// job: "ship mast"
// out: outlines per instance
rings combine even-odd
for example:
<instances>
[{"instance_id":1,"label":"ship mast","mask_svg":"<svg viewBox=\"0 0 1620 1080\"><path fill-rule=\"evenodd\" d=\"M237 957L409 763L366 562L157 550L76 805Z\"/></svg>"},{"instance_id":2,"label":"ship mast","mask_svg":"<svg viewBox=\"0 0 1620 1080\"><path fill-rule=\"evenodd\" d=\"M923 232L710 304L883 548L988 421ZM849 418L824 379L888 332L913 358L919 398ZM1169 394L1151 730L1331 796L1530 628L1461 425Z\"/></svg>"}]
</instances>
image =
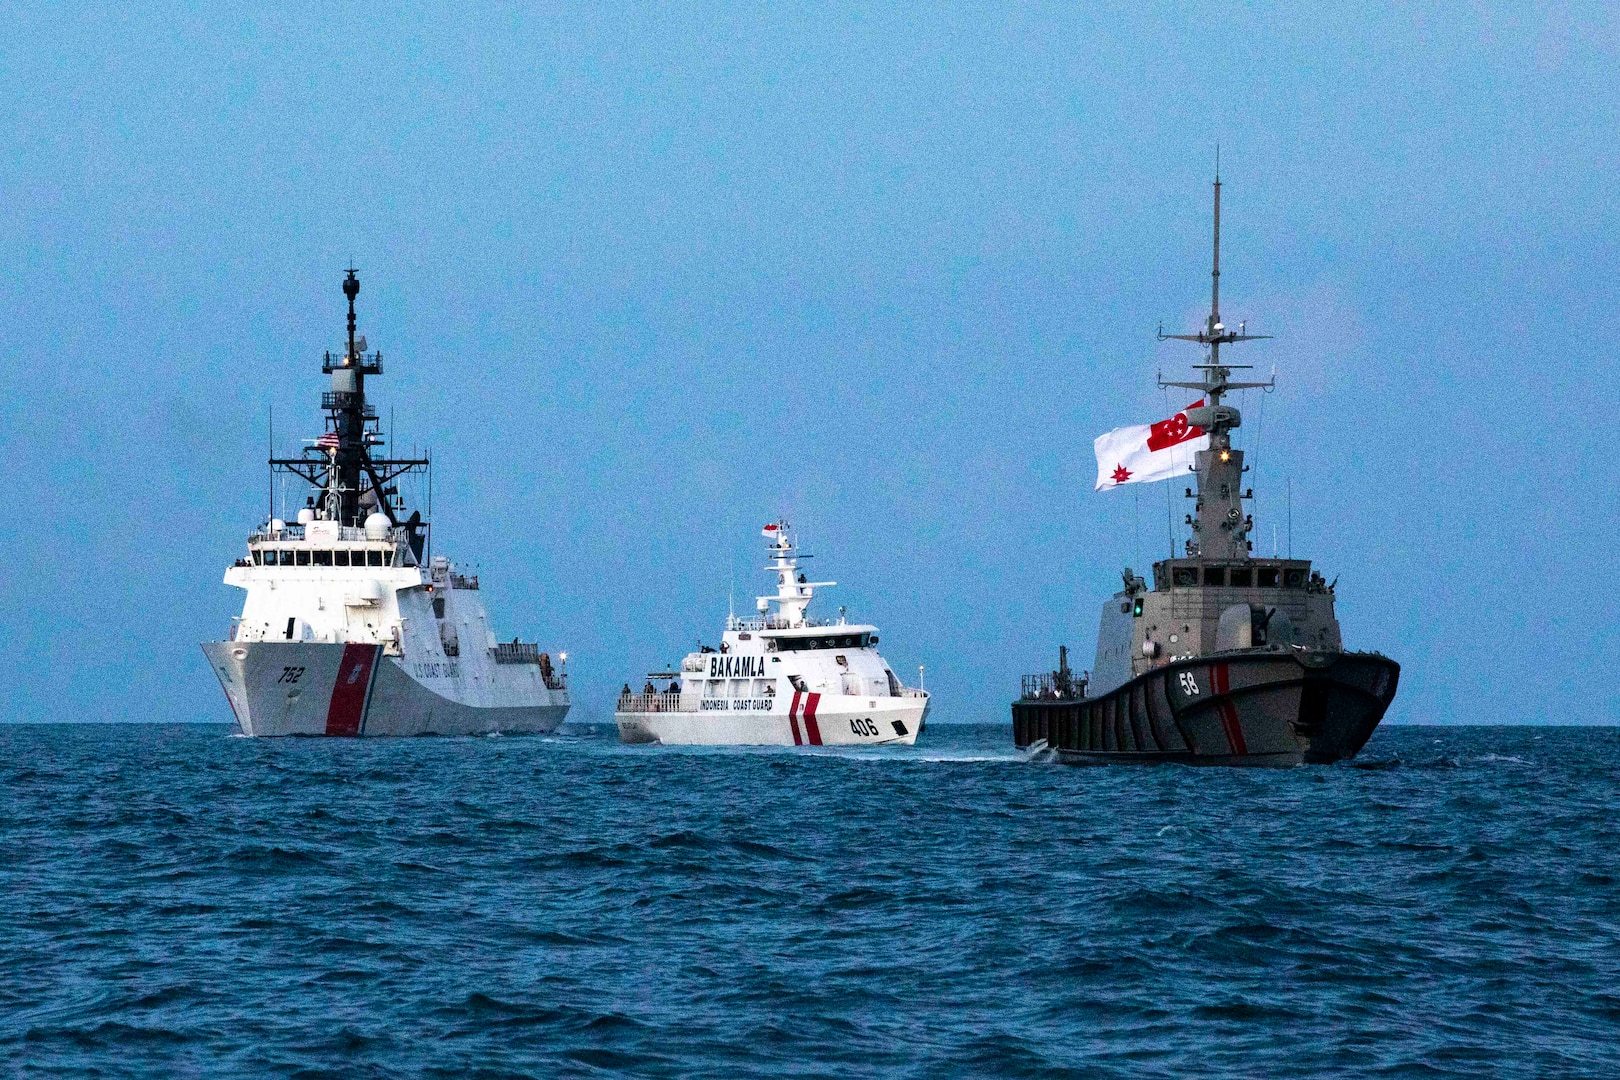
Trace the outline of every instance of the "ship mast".
<instances>
[{"instance_id":1,"label":"ship mast","mask_svg":"<svg viewBox=\"0 0 1620 1080\"><path fill-rule=\"evenodd\" d=\"M320 490L312 502L318 519L336 521L347 527L360 527L371 514L384 514L392 528L403 528L416 559L422 560L427 526L418 510L402 521L403 503L393 482L403 475L430 468L430 459L393 459L373 457L370 448L384 444L375 407L365 400L365 376L382 374L381 352L365 353L366 339L357 336L355 303L360 287L356 269L351 266L341 286L348 306L346 346L341 357L325 352L321 372L330 376L330 389L322 394L321 408L326 412L325 433L298 458L271 458L270 468L298 475Z\"/></svg>"},{"instance_id":2,"label":"ship mast","mask_svg":"<svg viewBox=\"0 0 1620 1080\"><path fill-rule=\"evenodd\" d=\"M790 534L790 526L786 519L779 519L775 524L765 526L764 534L769 541L767 549L771 564L765 568L776 575L779 591L773 596L757 597L757 607L767 626L794 627L805 625L806 610L817 588L836 586L837 582L827 581L809 582L798 571L798 559L812 556L799 554ZM774 603L777 609L773 618L769 606ZM734 617L730 623L737 624Z\"/></svg>"},{"instance_id":3,"label":"ship mast","mask_svg":"<svg viewBox=\"0 0 1620 1080\"><path fill-rule=\"evenodd\" d=\"M1194 468L1197 478L1196 515L1187 515L1194 534L1185 544L1188 557L1226 560L1247 558L1252 545L1247 538L1253 524L1252 517L1245 515L1240 500L1253 494L1242 491L1243 453L1232 448L1230 432L1241 425L1240 410L1222 403L1226 393L1251 388L1271 389L1275 379L1265 382L1230 382L1232 371L1252 367L1221 362L1221 345L1268 338L1272 335L1248 335L1242 323L1235 331L1222 323L1219 311L1220 182L1217 168L1213 186L1213 252L1210 314L1203 329L1194 334L1165 334L1161 326L1158 339L1192 341L1209 348L1208 363L1192 366L1204 374L1200 382L1159 381L1160 386L1196 390L1203 395L1204 405L1186 411L1188 422L1210 433L1210 448L1196 453Z\"/></svg>"}]
</instances>

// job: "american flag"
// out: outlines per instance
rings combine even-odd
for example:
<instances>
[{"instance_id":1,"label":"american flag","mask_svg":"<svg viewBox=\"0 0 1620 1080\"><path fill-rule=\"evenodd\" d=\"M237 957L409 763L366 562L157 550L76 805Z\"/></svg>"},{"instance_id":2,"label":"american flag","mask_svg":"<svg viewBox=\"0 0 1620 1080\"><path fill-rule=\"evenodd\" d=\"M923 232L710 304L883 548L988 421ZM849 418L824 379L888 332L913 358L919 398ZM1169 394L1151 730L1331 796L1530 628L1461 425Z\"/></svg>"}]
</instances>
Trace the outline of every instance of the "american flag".
<instances>
[{"instance_id":1,"label":"american flag","mask_svg":"<svg viewBox=\"0 0 1620 1080\"><path fill-rule=\"evenodd\" d=\"M315 442L316 447L327 450L334 450L339 448L340 443L339 436L333 432L328 432L321 435Z\"/></svg>"}]
</instances>

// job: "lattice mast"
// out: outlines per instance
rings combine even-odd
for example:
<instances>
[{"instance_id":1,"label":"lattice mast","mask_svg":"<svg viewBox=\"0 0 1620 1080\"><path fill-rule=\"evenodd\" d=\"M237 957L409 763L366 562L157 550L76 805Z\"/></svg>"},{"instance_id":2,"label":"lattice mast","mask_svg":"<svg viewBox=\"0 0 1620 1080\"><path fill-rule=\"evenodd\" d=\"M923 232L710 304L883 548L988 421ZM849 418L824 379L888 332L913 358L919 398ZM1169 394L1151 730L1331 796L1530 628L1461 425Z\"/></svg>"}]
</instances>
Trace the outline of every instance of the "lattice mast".
<instances>
[{"instance_id":1,"label":"lattice mast","mask_svg":"<svg viewBox=\"0 0 1620 1080\"><path fill-rule=\"evenodd\" d=\"M384 514L392 527L404 527L417 560L422 560L428 527L419 510L404 518L405 507L394 481L407 474L430 469L430 459L396 459L373 456L372 448L385 444L374 407L365 400L365 376L382 374L381 351L366 353L365 337L357 337L355 301L361 287L354 267L350 267L341 287L348 303L346 347L340 357L326 351L321 370L330 377L330 387L322 396L322 409L326 412L324 434L298 458L270 458L271 470L288 472L303 478L319 491L309 500L317 518L336 521L345 526L360 527L374 512Z\"/></svg>"}]
</instances>

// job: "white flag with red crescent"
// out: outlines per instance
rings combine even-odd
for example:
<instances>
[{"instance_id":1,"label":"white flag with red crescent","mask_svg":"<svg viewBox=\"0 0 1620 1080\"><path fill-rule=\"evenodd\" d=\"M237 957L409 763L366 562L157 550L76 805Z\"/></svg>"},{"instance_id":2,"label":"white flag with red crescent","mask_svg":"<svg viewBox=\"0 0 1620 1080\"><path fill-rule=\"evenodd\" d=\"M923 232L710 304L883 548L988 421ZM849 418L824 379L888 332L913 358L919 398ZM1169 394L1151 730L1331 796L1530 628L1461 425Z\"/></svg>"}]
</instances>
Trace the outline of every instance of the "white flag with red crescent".
<instances>
[{"instance_id":1,"label":"white flag with red crescent","mask_svg":"<svg viewBox=\"0 0 1620 1080\"><path fill-rule=\"evenodd\" d=\"M1196 451L1209 449L1209 435L1201 428L1190 425L1184 411L1169 419L1150 424L1118 428L1096 438L1094 445L1098 469L1096 491L1131 483L1158 481L1186 473ZM1187 407L1196 408L1205 404L1200 400Z\"/></svg>"}]
</instances>

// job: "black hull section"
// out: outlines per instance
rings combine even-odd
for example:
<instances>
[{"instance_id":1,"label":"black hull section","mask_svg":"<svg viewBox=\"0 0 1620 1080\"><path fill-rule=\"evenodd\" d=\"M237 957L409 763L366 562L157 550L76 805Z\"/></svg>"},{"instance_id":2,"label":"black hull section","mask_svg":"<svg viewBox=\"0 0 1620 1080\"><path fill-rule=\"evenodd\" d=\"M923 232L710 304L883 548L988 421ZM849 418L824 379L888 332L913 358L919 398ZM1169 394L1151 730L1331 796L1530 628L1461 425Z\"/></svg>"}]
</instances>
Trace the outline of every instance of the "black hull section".
<instances>
[{"instance_id":1,"label":"black hull section","mask_svg":"<svg viewBox=\"0 0 1620 1080\"><path fill-rule=\"evenodd\" d=\"M1303 763L1328 763L1356 756L1383 717L1396 692L1400 665L1378 654L1356 653L1238 651L1176 661L1146 673L1100 697L1076 699L1022 699L1012 704L1015 743L1024 750L1044 743L1061 761L1077 764L1143 764L1166 763L1287 767Z\"/></svg>"}]
</instances>

